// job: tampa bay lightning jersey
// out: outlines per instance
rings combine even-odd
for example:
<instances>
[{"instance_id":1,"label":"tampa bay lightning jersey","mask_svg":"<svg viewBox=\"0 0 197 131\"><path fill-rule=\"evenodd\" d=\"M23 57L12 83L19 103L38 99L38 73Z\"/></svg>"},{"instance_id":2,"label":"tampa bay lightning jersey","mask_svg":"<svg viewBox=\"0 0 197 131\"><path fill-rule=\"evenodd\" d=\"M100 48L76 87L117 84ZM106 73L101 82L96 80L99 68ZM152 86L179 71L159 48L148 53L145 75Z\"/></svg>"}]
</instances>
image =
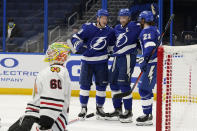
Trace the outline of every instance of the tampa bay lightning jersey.
<instances>
[{"instance_id":1,"label":"tampa bay lightning jersey","mask_svg":"<svg viewBox=\"0 0 197 131\"><path fill-rule=\"evenodd\" d=\"M108 58L108 51L109 47L114 45L115 41L115 34L114 29L110 28L112 27L106 26L106 27L101 29L97 27L95 23L87 23L83 25L82 24L82 28L78 33L74 34L71 41L74 46L75 47L81 44L83 44L88 47L87 48L83 53L82 62L91 63L89 64L94 64L98 63L107 62Z\"/></svg>"},{"instance_id":2,"label":"tampa bay lightning jersey","mask_svg":"<svg viewBox=\"0 0 197 131\"><path fill-rule=\"evenodd\" d=\"M131 22L127 24L126 27L122 27L122 25L120 24L115 27L116 42L113 49L113 55L115 56L119 56L127 54L137 54L137 43L139 39L139 36L141 31L140 24L135 22Z\"/></svg>"},{"instance_id":3,"label":"tampa bay lightning jersey","mask_svg":"<svg viewBox=\"0 0 197 131\"><path fill-rule=\"evenodd\" d=\"M160 35L159 31L156 26L150 26L148 27L143 29L141 33L140 34L140 41L142 52L142 57L147 58L150 56L154 48L159 44L160 44L159 41ZM152 56L149 61L149 63L156 64L157 62L157 49Z\"/></svg>"}]
</instances>

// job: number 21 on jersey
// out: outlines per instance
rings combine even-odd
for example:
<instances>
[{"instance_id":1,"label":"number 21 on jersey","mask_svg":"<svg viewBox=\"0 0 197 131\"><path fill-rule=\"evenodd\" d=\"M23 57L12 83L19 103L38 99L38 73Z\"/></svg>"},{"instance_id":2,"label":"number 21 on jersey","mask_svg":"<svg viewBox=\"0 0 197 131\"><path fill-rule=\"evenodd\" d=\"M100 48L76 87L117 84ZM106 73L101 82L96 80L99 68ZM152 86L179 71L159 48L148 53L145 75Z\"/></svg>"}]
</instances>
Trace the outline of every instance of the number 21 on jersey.
<instances>
[{"instance_id":1,"label":"number 21 on jersey","mask_svg":"<svg viewBox=\"0 0 197 131\"><path fill-rule=\"evenodd\" d=\"M143 36L143 40L151 39L151 34L150 33L148 34L144 34Z\"/></svg>"}]
</instances>

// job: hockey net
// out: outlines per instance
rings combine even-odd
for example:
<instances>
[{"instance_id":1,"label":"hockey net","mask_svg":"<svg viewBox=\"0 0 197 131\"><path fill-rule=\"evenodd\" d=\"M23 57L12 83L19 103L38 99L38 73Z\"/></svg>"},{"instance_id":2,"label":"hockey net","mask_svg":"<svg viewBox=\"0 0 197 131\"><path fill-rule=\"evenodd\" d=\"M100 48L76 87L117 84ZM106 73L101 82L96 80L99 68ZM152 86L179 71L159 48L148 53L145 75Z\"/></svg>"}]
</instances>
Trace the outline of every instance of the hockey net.
<instances>
[{"instance_id":1,"label":"hockey net","mask_svg":"<svg viewBox=\"0 0 197 131\"><path fill-rule=\"evenodd\" d=\"M197 131L197 45L193 45L191 46L178 46L174 47L170 46L163 46L159 47L158 52L157 87L157 110L156 127L156 131Z\"/></svg>"}]
</instances>

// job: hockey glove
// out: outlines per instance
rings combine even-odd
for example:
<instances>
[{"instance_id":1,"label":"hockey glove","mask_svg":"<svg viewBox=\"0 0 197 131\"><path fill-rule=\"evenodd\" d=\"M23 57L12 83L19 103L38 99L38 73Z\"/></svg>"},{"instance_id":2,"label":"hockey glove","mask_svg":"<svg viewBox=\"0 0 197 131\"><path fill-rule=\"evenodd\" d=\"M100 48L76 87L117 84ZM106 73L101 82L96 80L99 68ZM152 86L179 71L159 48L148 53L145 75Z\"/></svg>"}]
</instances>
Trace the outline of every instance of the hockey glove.
<instances>
[{"instance_id":1,"label":"hockey glove","mask_svg":"<svg viewBox=\"0 0 197 131\"><path fill-rule=\"evenodd\" d=\"M143 57L140 57L138 60L139 65L142 72L145 72L147 69L147 59Z\"/></svg>"},{"instance_id":2,"label":"hockey glove","mask_svg":"<svg viewBox=\"0 0 197 131\"><path fill-rule=\"evenodd\" d=\"M82 54L86 51L87 47L88 46L84 45L84 43L78 41L78 42L75 43L74 47L76 50L77 51L76 54Z\"/></svg>"}]
</instances>

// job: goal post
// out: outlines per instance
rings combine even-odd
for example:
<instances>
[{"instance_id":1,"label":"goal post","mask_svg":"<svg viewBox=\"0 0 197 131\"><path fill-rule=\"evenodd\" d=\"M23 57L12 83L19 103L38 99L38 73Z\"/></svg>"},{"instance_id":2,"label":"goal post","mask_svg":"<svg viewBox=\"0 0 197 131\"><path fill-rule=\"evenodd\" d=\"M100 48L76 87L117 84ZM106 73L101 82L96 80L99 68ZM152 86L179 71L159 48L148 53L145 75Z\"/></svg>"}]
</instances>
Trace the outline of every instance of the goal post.
<instances>
[{"instance_id":1,"label":"goal post","mask_svg":"<svg viewBox=\"0 0 197 131\"><path fill-rule=\"evenodd\" d=\"M192 45L190 46L160 46L158 49L158 54L157 77L157 106L156 111L157 109L156 116L156 131L197 131L197 123L196 125L197 119L197 45Z\"/></svg>"}]
</instances>

